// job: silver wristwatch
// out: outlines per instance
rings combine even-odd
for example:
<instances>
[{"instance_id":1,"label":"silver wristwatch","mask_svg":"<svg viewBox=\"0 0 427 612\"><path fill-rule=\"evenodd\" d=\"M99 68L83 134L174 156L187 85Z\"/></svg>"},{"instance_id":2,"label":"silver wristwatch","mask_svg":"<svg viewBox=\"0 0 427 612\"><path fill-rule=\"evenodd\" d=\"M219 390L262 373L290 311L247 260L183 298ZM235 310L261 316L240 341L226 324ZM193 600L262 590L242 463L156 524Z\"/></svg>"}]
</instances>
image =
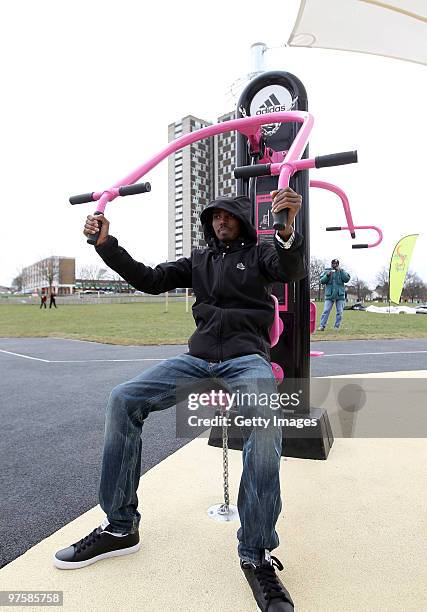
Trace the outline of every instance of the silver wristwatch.
<instances>
[{"instance_id":1,"label":"silver wristwatch","mask_svg":"<svg viewBox=\"0 0 427 612\"><path fill-rule=\"evenodd\" d=\"M282 248L287 249L289 249L292 245L294 241L295 237L295 232L293 229L292 233L286 241L279 235L278 231L277 230L275 236L279 243Z\"/></svg>"}]
</instances>

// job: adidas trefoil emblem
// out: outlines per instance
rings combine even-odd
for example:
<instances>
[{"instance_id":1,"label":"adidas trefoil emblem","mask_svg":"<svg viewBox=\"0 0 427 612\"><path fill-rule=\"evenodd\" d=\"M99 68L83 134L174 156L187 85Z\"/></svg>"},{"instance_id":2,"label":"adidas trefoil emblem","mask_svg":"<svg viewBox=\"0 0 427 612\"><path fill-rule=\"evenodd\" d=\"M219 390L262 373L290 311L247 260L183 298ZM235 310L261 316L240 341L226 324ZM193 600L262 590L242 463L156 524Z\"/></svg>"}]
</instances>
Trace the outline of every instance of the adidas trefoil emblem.
<instances>
[{"instance_id":1,"label":"adidas trefoil emblem","mask_svg":"<svg viewBox=\"0 0 427 612\"><path fill-rule=\"evenodd\" d=\"M245 270L245 265L241 262L237 264L236 268L240 270Z\"/></svg>"}]
</instances>

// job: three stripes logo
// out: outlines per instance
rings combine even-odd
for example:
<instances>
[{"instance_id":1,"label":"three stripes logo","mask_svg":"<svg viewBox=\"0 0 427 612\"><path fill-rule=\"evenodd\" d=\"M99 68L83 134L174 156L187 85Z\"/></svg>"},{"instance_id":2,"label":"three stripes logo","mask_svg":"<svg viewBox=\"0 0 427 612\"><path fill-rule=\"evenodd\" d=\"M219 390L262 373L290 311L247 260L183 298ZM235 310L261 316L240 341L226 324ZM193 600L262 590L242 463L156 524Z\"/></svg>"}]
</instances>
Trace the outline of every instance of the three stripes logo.
<instances>
[{"instance_id":1,"label":"three stripes logo","mask_svg":"<svg viewBox=\"0 0 427 612\"><path fill-rule=\"evenodd\" d=\"M286 105L282 105L276 95L273 92L264 102L259 108L256 112L257 115L265 114L275 112L282 112L287 110ZM292 108L296 101L296 99L292 101Z\"/></svg>"}]
</instances>

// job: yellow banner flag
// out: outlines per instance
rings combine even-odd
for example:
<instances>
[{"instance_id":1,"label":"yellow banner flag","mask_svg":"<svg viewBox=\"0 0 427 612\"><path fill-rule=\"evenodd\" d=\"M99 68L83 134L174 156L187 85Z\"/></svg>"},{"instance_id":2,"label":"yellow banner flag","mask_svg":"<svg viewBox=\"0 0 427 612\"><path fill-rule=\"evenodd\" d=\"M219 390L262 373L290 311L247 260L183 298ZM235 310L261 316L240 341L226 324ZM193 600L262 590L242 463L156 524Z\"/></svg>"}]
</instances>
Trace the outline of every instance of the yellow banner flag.
<instances>
[{"instance_id":1,"label":"yellow banner flag","mask_svg":"<svg viewBox=\"0 0 427 612\"><path fill-rule=\"evenodd\" d=\"M390 263L389 280L389 287L390 301L399 304L402 291L409 265L413 250L418 234L403 237L397 244L394 249Z\"/></svg>"}]
</instances>

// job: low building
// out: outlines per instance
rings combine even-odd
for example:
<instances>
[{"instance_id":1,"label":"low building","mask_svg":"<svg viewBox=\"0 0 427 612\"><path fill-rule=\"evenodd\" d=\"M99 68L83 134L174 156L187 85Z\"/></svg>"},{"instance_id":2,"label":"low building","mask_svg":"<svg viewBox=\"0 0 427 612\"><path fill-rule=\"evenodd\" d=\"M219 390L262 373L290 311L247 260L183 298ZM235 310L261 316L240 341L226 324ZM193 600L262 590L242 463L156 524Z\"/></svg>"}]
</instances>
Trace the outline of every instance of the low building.
<instances>
[{"instance_id":1,"label":"low building","mask_svg":"<svg viewBox=\"0 0 427 612\"><path fill-rule=\"evenodd\" d=\"M70 295L74 293L79 293L87 291L100 291L120 293L123 292L133 292L134 288L121 278L108 279L84 278L75 278L75 259L66 257L56 256L51 257L41 260L23 269L21 274L22 280L22 292L36 294L49 294L51 290L55 295Z\"/></svg>"},{"instance_id":2,"label":"low building","mask_svg":"<svg viewBox=\"0 0 427 612\"><path fill-rule=\"evenodd\" d=\"M42 260L22 269L22 291L25 293L49 293L50 290L57 295L68 295L73 293L75 280L75 259L73 258L58 256L53 256Z\"/></svg>"},{"instance_id":3,"label":"low building","mask_svg":"<svg viewBox=\"0 0 427 612\"><path fill-rule=\"evenodd\" d=\"M100 279L91 280L85 279L75 279L74 290L77 293L82 293L90 291L92 292L99 291L119 293L131 293L136 290L124 280Z\"/></svg>"}]
</instances>

